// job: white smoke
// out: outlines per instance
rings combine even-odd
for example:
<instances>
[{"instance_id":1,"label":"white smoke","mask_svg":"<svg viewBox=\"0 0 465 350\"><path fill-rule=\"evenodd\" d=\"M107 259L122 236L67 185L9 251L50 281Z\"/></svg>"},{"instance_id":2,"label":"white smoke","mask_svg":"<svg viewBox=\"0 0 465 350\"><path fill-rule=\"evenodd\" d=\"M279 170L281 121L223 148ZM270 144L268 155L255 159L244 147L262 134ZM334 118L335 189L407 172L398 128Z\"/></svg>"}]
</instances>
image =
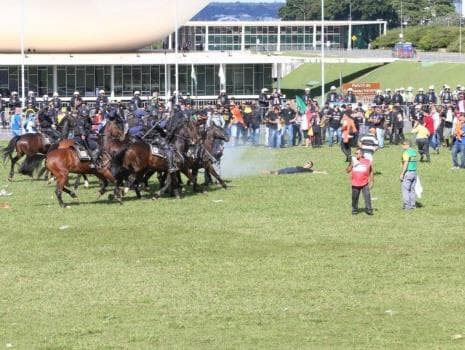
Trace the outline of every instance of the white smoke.
<instances>
[{"instance_id":1,"label":"white smoke","mask_svg":"<svg viewBox=\"0 0 465 350\"><path fill-rule=\"evenodd\" d=\"M273 169L273 163L270 151L260 147L259 148L251 146L236 146L238 147L225 146L224 153L221 162L221 173L223 178L238 177L252 175L260 175L265 170L269 170Z\"/></svg>"}]
</instances>

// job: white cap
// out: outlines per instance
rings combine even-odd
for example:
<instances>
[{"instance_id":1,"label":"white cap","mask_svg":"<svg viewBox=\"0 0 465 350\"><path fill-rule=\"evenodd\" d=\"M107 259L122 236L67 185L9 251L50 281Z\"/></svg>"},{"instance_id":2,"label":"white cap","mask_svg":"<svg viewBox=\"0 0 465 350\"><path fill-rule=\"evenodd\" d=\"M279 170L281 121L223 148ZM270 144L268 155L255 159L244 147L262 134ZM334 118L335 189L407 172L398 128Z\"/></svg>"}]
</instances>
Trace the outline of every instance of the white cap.
<instances>
[{"instance_id":1,"label":"white cap","mask_svg":"<svg viewBox=\"0 0 465 350\"><path fill-rule=\"evenodd\" d=\"M434 90L434 85L430 85L429 88L430 90ZM444 88L447 88L447 85L444 85Z\"/></svg>"},{"instance_id":2,"label":"white cap","mask_svg":"<svg viewBox=\"0 0 465 350\"><path fill-rule=\"evenodd\" d=\"M262 88L261 91L263 93L267 92L269 90L266 88Z\"/></svg>"},{"instance_id":3,"label":"white cap","mask_svg":"<svg viewBox=\"0 0 465 350\"><path fill-rule=\"evenodd\" d=\"M29 91L28 94L30 96L34 95L34 92L33 91Z\"/></svg>"},{"instance_id":4,"label":"white cap","mask_svg":"<svg viewBox=\"0 0 465 350\"><path fill-rule=\"evenodd\" d=\"M60 95L56 92L54 92L53 95L53 97L57 97Z\"/></svg>"},{"instance_id":5,"label":"white cap","mask_svg":"<svg viewBox=\"0 0 465 350\"><path fill-rule=\"evenodd\" d=\"M412 92L413 91L413 87L409 86L407 89L407 91Z\"/></svg>"},{"instance_id":6,"label":"white cap","mask_svg":"<svg viewBox=\"0 0 465 350\"><path fill-rule=\"evenodd\" d=\"M226 90L225 89L221 89L220 93L221 92L222 93L226 93Z\"/></svg>"},{"instance_id":7,"label":"white cap","mask_svg":"<svg viewBox=\"0 0 465 350\"><path fill-rule=\"evenodd\" d=\"M348 88L347 91L350 92L348 91L352 92L354 90L352 88Z\"/></svg>"},{"instance_id":8,"label":"white cap","mask_svg":"<svg viewBox=\"0 0 465 350\"><path fill-rule=\"evenodd\" d=\"M15 91L14 91L10 94L12 95L16 95L19 94Z\"/></svg>"},{"instance_id":9,"label":"white cap","mask_svg":"<svg viewBox=\"0 0 465 350\"><path fill-rule=\"evenodd\" d=\"M140 95L140 91L136 91L135 90L134 95Z\"/></svg>"},{"instance_id":10,"label":"white cap","mask_svg":"<svg viewBox=\"0 0 465 350\"><path fill-rule=\"evenodd\" d=\"M424 91L424 89L420 87L418 90L419 91Z\"/></svg>"},{"instance_id":11,"label":"white cap","mask_svg":"<svg viewBox=\"0 0 465 350\"><path fill-rule=\"evenodd\" d=\"M445 89L449 89L451 88L447 85L445 85L444 87Z\"/></svg>"},{"instance_id":12,"label":"white cap","mask_svg":"<svg viewBox=\"0 0 465 350\"><path fill-rule=\"evenodd\" d=\"M386 91L387 92L391 92L391 89L390 88L386 88L385 92Z\"/></svg>"},{"instance_id":13,"label":"white cap","mask_svg":"<svg viewBox=\"0 0 465 350\"><path fill-rule=\"evenodd\" d=\"M400 91L404 91L406 89L404 87L400 87L399 89Z\"/></svg>"},{"instance_id":14,"label":"white cap","mask_svg":"<svg viewBox=\"0 0 465 350\"><path fill-rule=\"evenodd\" d=\"M79 95L80 94L79 91L75 90L77 91L74 91L73 95Z\"/></svg>"},{"instance_id":15,"label":"white cap","mask_svg":"<svg viewBox=\"0 0 465 350\"><path fill-rule=\"evenodd\" d=\"M308 86L307 88L306 86L305 91L310 91L311 90Z\"/></svg>"},{"instance_id":16,"label":"white cap","mask_svg":"<svg viewBox=\"0 0 465 350\"><path fill-rule=\"evenodd\" d=\"M104 94L105 92L103 89L101 90L99 90L99 94Z\"/></svg>"},{"instance_id":17,"label":"white cap","mask_svg":"<svg viewBox=\"0 0 465 350\"><path fill-rule=\"evenodd\" d=\"M42 96L43 100L48 100L49 96L45 94L44 96L43 94L43 98Z\"/></svg>"},{"instance_id":18,"label":"white cap","mask_svg":"<svg viewBox=\"0 0 465 350\"><path fill-rule=\"evenodd\" d=\"M330 87L330 90L336 90L336 85L335 87L334 85Z\"/></svg>"}]
</instances>

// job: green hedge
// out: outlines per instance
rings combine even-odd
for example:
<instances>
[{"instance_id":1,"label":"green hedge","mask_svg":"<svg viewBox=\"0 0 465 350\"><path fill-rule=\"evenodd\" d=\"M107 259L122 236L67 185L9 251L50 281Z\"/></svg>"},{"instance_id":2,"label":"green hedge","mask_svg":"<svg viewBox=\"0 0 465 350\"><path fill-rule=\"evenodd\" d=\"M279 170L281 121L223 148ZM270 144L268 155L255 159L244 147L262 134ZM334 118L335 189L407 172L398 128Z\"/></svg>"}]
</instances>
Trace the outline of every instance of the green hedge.
<instances>
[{"instance_id":1,"label":"green hedge","mask_svg":"<svg viewBox=\"0 0 465 350\"><path fill-rule=\"evenodd\" d=\"M440 49L447 49L448 51L457 52L459 51L459 27L429 26L416 26L414 27L409 27L404 30L404 41L413 43L412 44L420 50L433 51ZM392 48L399 40L400 29L398 28L393 30L388 31L386 35L379 37L371 43L372 48Z\"/></svg>"}]
</instances>

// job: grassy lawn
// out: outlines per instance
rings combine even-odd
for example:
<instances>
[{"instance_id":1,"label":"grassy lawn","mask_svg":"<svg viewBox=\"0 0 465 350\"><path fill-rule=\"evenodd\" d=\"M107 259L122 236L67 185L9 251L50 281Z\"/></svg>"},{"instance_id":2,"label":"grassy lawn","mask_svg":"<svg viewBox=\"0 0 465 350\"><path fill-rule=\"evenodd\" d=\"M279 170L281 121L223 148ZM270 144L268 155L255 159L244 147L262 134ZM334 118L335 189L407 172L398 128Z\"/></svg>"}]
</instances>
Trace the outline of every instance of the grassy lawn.
<instances>
[{"instance_id":1,"label":"grassy lawn","mask_svg":"<svg viewBox=\"0 0 465 350\"><path fill-rule=\"evenodd\" d=\"M441 89L443 84L447 84L453 88L458 84L465 85L465 72L463 64L455 63L412 62L401 62L397 61L386 65L379 68L354 81L355 82L380 82L383 89L388 88L394 89L402 86L406 88L410 85L416 90L422 86L426 91L429 85L434 85L437 92Z\"/></svg>"},{"instance_id":2,"label":"grassy lawn","mask_svg":"<svg viewBox=\"0 0 465 350\"><path fill-rule=\"evenodd\" d=\"M305 63L283 78L281 82L281 87L284 89L303 89L307 86L306 84L311 81L315 81L319 82L314 86L320 86L321 80L321 65L318 63ZM326 83L331 81L338 80L342 73L342 77L353 74L361 70L377 66L380 64L349 63L325 64L325 79Z\"/></svg>"},{"instance_id":3,"label":"grassy lawn","mask_svg":"<svg viewBox=\"0 0 465 350\"><path fill-rule=\"evenodd\" d=\"M401 210L399 175L400 147L388 147L375 155L374 217L350 215L350 189L341 151L337 147L314 150L296 147L274 151L263 148L242 150L244 156L235 158L234 167L249 175L231 179L231 188L225 191L214 188L207 194L189 194L180 202L169 198L136 201L132 192L122 206L96 199L96 186L78 191L82 202L65 210L59 208L51 186L19 176L6 188L11 197L0 197L0 203L10 203L11 209L0 209L1 226L0 243L0 348L29 349L423 349L463 349L465 338L464 258L465 244L463 210L463 171L452 171L449 151L433 156L431 164L420 164L420 172L425 191L421 209L406 213ZM258 174L262 165L275 168L300 164L311 158L317 169L328 171L328 175L310 174L267 176ZM6 185L6 168L0 165L0 189Z\"/></svg>"}]
</instances>

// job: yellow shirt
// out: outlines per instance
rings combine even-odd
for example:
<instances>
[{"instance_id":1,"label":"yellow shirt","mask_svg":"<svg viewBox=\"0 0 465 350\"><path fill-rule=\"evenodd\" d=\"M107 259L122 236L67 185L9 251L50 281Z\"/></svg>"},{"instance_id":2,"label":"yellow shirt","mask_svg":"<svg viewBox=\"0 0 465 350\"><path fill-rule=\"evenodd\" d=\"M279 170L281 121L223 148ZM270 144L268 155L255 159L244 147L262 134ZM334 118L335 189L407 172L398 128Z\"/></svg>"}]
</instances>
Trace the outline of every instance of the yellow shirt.
<instances>
[{"instance_id":1,"label":"yellow shirt","mask_svg":"<svg viewBox=\"0 0 465 350\"><path fill-rule=\"evenodd\" d=\"M425 139L429 137L430 135L430 134L427 128L424 126L420 124L419 123L412 131L412 133L415 133L417 139Z\"/></svg>"}]
</instances>

